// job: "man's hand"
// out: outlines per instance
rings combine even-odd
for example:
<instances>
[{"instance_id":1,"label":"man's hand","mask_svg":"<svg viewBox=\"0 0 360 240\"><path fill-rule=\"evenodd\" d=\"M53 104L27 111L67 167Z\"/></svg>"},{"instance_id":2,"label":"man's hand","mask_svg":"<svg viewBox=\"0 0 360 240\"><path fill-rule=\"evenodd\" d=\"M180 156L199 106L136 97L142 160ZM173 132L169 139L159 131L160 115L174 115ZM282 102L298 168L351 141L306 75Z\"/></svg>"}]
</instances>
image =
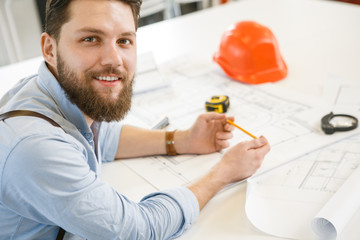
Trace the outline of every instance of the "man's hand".
<instances>
[{"instance_id":1,"label":"man's hand","mask_svg":"<svg viewBox=\"0 0 360 240\"><path fill-rule=\"evenodd\" d=\"M265 137L261 136L260 138L253 140L239 143L228 150L224 154L222 159L215 167L218 174L218 178L223 180L225 184L227 184L239 181L249 177L254 174L256 170L260 167L265 156L270 150L270 145Z\"/></svg>"},{"instance_id":2,"label":"man's hand","mask_svg":"<svg viewBox=\"0 0 360 240\"><path fill-rule=\"evenodd\" d=\"M198 199L200 209L202 209L209 200L219 191L228 184L242 180L247 178L254 174L256 170L260 167L265 156L270 150L270 146L265 137L261 137L258 139L239 143L228 150L223 156L220 162L213 167L206 175L188 186L188 187Z\"/></svg>"},{"instance_id":3,"label":"man's hand","mask_svg":"<svg viewBox=\"0 0 360 240\"><path fill-rule=\"evenodd\" d=\"M211 113L207 113L200 115L190 129L183 131L177 131L175 134L175 147L178 153L187 153L204 154L219 151L230 146L228 140L233 137L231 131L235 130L233 126L227 123L227 119L234 121L234 117L226 117L226 115L213 112Z\"/></svg>"}]
</instances>

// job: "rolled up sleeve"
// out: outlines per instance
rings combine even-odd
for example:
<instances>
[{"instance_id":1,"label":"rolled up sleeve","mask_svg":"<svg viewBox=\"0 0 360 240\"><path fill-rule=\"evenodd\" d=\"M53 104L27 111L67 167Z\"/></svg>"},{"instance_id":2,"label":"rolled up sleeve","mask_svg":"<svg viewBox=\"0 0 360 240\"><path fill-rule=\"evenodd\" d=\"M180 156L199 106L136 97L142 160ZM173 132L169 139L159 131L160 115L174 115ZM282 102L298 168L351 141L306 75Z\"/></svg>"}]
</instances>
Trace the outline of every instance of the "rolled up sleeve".
<instances>
[{"instance_id":1,"label":"rolled up sleeve","mask_svg":"<svg viewBox=\"0 0 360 240\"><path fill-rule=\"evenodd\" d=\"M179 236L191 226L199 214L199 209L197 201L191 191L184 187L175 188L151 194L145 197L138 203L132 201L119 193L97 176L89 167L87 163L86 152L81 146L68 143L68 139L43 136L33 136L20 142L8 157L2 181L3 203L26 218L31 219L45 226L61 226L67 231L87 239L171 239ZM13 176L18 176L15 180Z\"/></svg>"},{"instance_id":2,"label":"rolled up sleeve","mask_svg":"<svg viewBox=\"0 0 360 240\"><path fill-rule=\"evenodd\" d=\"M153 193L147 196L142 199L140 204L144 206L148 205L155 205L160 202L162 203L164 208L167 209L169 216L173 215L175 219L182 219L181 222L174 224L169 224L169 232L175 232L170 238L175 238L179 236L189 229L197 218L199 214L199 207L197 199L194 195L188 188L184 187L179 187L170 189L160 192ZM150 208L149 216L152 216L152 221L158 221L159 223L153 225L161 228L166 225L167 218L162 218L155 212ZM180 225L180 228L176 227Z\"/></svg>"}]
</instances>

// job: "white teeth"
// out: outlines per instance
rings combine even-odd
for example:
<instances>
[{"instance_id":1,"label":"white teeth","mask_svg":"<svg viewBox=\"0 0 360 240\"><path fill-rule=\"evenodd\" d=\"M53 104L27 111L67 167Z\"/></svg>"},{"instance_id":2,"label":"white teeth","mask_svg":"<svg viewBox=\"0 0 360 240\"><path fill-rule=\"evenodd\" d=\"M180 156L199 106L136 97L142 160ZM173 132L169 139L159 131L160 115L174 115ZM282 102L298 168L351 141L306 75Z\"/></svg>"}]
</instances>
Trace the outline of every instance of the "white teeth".
<instances>
[{"instance_id":1,"label":"white teeth","mask_svg":"<svg viewBox=\"0 0 360 240\"><path fill-rule=\"evenodd\" d=\"M98 77L96 77L96 79L104 81L113 81L118 80L120 79L116 77L112 77L106 76L108 77L102 76Z\"/></svg>"}]
</instances>

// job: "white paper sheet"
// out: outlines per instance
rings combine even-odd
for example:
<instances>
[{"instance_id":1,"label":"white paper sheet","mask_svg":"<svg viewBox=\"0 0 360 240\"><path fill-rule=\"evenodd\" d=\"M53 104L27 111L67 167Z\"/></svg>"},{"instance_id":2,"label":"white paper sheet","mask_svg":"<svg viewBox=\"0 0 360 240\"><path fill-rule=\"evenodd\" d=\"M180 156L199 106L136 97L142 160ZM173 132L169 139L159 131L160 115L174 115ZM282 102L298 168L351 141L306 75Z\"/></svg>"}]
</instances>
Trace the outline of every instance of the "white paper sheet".
<instances>
[{"instance_id":1,"label":"white paper sheet","mask_svg":"<svg viewBox=\"0 0 360 240\"><path fill-rule=\"evenodd\" d=\"M355 240L354 236L360 236L360 229L354 225L354 221L360 220L360 202L359 198L360 190L358 186L359 180L360 148L360 134L356 135L304 156L280 168L249 180L248 185L246 208L247 214L250 220L255 226L263 231L276 236L298 239L317 239L316 234L322 239L330 239L335 238L347 240L351 239ZM326 87L325 96L327 102L331 103L331 110L335 113L342 113L354 115L359 119L360 106L358 99L359 85L341 85L338 80L337 84Z\"/></svg>"},{"instance_id":2,"label":"white paper sheet","mask_svg":"<svg viewBox=\"0 0 360 240\"><path fill-rule=\"evenodd\" d=\"M353 236L357 235L347 233L357 231L354 227L346 228L347 223L360 208L358 199L351 194L360 195L359 180L347 182L352 178L358 177L359 173L360 157L360 136L359 134L351 138L348 138L338 143L334 144L296 160L290 163L256 178L249 179L248 184L246 206L246 212L249 219L258 229L272 235L288 238L306 240L317 239L315 232L311 228L311 224L316 215L325 218L336 227L336 236L343 234ZM325 208L322 213L320 211L332 197L338 196L335 208L333 203L329 208ZM348 201L354 199L355 203L353 207L342 200L343 197ZM333 215L333 210L339 211L345 214L343 218L337 215ZM321 225L322 220L316 221L315 225ZM343 187L352 193L344 193ZM323 239L331 239L327 234ZM343 239L350 240L349 238L341 238ZM323 237L324 233L320 235Z\"/></svg>"},{"instance_id":3,"label":"white paper sheet","mask_svg":"<svg viewBox=\"0 0 360 240\"><path fill-rule=\"evenodd\" d=\"M360 187L358 187L360 180L360 168L357 168L335 194L331 198L320 211L312 221L312 228L315 233L322 239L336 239L341 233L355 213L360 209Z\"/></svg>"}]
</instances>

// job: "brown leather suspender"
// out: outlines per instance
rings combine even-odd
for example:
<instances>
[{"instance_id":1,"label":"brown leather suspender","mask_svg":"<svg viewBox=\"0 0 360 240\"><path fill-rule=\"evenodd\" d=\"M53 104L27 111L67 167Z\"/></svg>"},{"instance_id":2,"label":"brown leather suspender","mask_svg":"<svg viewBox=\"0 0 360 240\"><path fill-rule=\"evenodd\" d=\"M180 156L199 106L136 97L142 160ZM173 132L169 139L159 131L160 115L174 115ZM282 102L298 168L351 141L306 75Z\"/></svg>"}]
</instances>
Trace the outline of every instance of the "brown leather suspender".
<instances>
[{"instance_id":1,"label":"brown leather suspender","mask_svg":"<svg viewBox=\"0 0 360 240\"><path fill-rule=\"evenodd\" d=\"M56 127L62 128L61 126L52 119L44 115L37 112L26 110L13 110L15 111L11 111L1 114L0 117L0 121L2 121L9 118L20 116L30 116L37 117L43 119L47 121L51 124ZM57 235L56 240L62 240L65 234L65 230L60 227Z\"/></svg>"},{"instance_id":2,"label":"brown leather suspender","mask_svg":"<svg viewBox=\"0 0 360 240\"><path fill-rule=\"evenodd\" d=\"M53 120L50 118L44 115L37 112L26 110L13 110L15 111L11 111L1 114L0 117L0 121L9 118L20 116L31 116L41 118L47 121L53 125L54 126L62 128L61 127L61 126Z\"/></svg>"}]
</instances>

